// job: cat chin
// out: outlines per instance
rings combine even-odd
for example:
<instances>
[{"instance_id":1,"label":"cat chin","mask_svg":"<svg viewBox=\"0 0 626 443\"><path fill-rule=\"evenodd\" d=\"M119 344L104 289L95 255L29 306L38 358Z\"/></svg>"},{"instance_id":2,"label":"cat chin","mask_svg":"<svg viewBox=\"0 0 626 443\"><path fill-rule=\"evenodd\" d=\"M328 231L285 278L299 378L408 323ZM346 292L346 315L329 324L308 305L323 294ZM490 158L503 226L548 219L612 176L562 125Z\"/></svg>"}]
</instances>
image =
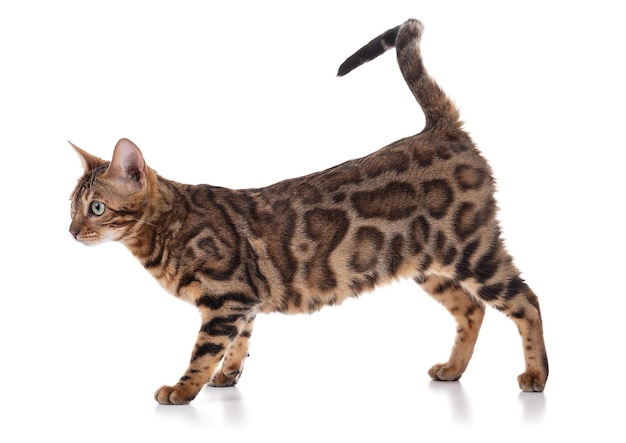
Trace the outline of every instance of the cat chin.
<instances>
[{"instance_id":1,"label":"cat chin","mask_svg":"<svg viewBox=\"0 0 626 443\"><path fill-rule=\"evenodd\" d=\"M107 242L100 239L94 239L96 240L88 239L77 239L75 240L83 245L92 247L93 246L97 246L101 244Z\"/></svg>"},{"instance_id":2,"label":"cat chin","mask_svg":"<svg viewBox=\"0 0 626 443\"><path fill-rule=\"evenodd\" d=\"M86 246L97 246L102 244L111 242L115 240L112 235L108 235L106 236L101 236L97 238L76 238L76 241Z\"/></svg>"}]
</instances>

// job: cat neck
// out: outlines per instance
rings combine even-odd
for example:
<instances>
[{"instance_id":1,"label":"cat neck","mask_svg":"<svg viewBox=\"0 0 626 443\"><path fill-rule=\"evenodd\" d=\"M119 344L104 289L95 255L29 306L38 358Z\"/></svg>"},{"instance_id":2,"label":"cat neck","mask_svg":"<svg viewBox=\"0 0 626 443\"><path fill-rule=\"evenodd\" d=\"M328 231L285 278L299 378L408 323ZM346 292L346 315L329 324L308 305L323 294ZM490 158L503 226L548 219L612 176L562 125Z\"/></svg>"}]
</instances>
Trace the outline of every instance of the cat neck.
<instances>
[{"instance_id":1,"label":"cat neck","mask_svg":"<svg viewBox=\"0 0 626 443\"><path fill-rule=\"evenodd\" d=\"M149 261L155 246L163 243L168 236L175 235L177 227L176 218L184 209L183 199L179 198L181 191L185 186L158 176L155 171L149 169L146 187L143 197L141 216L136 219L134 225L127 236L120 241L144 264Z\"/></svg>"}]
</instances>

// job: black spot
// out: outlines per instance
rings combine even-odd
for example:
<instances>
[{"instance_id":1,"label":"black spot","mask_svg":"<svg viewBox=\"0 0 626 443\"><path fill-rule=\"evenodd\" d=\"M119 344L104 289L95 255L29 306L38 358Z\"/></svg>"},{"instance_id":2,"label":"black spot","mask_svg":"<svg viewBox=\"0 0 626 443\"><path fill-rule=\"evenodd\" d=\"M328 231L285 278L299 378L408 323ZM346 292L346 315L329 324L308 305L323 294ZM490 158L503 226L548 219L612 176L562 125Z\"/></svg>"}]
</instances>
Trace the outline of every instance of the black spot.
<instances>
[{"instance_id":1,"label":"black spot","mask_svg":"<svg viewBox=\"0 0 626 443\"><path fill-rule=\"evenodd\" d=\"M417 162L419 166L426 167L430 166L435 158L435 153L432 149L423 147L417 147L413 152L413 158L415 162Z\"/></svg>"},{"instance_id":2,"label":"black spot","mask_svg":"<svg viewBox=\"0 0 626 443\"><path fill-rule=\"evenodd\" d=\"M360 216L364 218L383 218L392 221L400 220L409 216L414 212L417 207L415 189L410 184L402 182L391 182L384 187L373 191L365 191L355 192L351 197L351 202L354 207Z\"/></svg>"},{"instance_id":3,"label":"black spot","mask_svg":"<svg viewBox=\"0 0 626 443\"><path fill-rule=\"evenodd\" d=\"M378 261L378 255L384 243L384 234L376 228L369 226L365 226L358 229L354 237L354 250L351 257L350 264L351 268L357 272L362 272L374 268Z\"/></svg>"},{"instance_id":4,"label":"black spot","mask_svg":"<svg viewBox=\"0 0 626 443\"><path fill-rule=\"evenodd\" d=\"M443 256L442 262L444 265L448 265L452 263L457 255L457 249L452 246L448 248Z\"/></svg>"},{"instance_id":5,"label":"black spot","mask_svg":"<svg viewBox=\"0 0 626 443\"><path fill-rule=\"evenodd\" d=\"M395 235L391 242L388 263L388 269L391 274L396 274L403 260L402 251L404 240L401 235Z\"/></svg>"},{"instance_id":6,"label":"black spot","mask_svg":"<svg viewBox=\"0 0 626 443\"><path fill-rule=\"evenodd\" d=\"M419 216L412 222L410 230L410 237L412 250L414 254L416 254L422 251L424 247L424 245L428 242L430 234L430 226L428 222L425 217Z\"/></svg>"},{"instance_id":7,"label":"black spot","mask_svg":"<svg viewBox=\"0 0 626 443\"><path fill-rule=\"evenodd\" d=\"M388 171L391 171L401 173L407 170L409 161L406 155L400 151L384 151L371 157L370 156L369 161L363 170L364 174L369 178L374 178Z\"/></svg>"},{"instance_id":8,"label":"black spot","mask_svg":"<svg viewBox=\"0 0 626 443\"><path fill-rule=\"evenodd\" d=\"M451 158L453 154L452 150L450 149L448 145L439 145L441 146L437 146L435 150L437 157L443 160L447 160Z\"/></svg>"},{"instance_id":9,"label":"black spot","mask_svg":"<svg viewBox=\"0 0 626 443\"><path fill-rule=\"evenodd\" d=\"M508 282L506 291L505 295L505 299L510 300L521 292L528 287L522 278L518 276L513 278Z\"/></svg>"},{"instance_id":10,"label":"black spot","mask_svg":"<svg viewBox=\"0 0 626 443\"><path fill-rule=\"evenodd\" d=\"M525 313L525 309L521 308L512 313L511 316L514 318L520 319L524 317Z\"/></svg>"},{"instance_id":11,"label":"black spot","mask_svg":"<svg viewBox=\"0 0 626 443\"><path fill-rule=\"evenodd\" d=\"M451 280L448 279L446 280L436 286L432 291L434 295L438 295L448 291L450 289L456 286L456 284Z\"/></svg>"},{"instance_id":12,"label":"black spot","mask_svg":"<svg viewBox=\"0 0 626 443\"><path fill-rule=\"evenodd\" d=\"M345 200L346 196L346 194L344 193L337 193L333 196L333 200L335 203L339 203Z\"/></svg>"},{"instance_id":13,"label":"black spot","mask_svg":"<svg viewBox=\"0 0 626 443\"><path fill-rule=\"evenodd\" d=\"M419 268L420 271L426 271L431 265L433 261L432 255L426 254L421 257L421 260Z\"/></svg>"},{"instance_id":14,"label":"black spot","mask_svg":"<svg viewBox=\"0 0 626 443\"><path fill-rule=\"evenodd\" d=\"M240 315L232 315L228 316L218 317L212 319L206 323L202 326L201 331L213 336L227 336L231 340L237 337L238 333L237 327L233 325L233 321L234 322L241 318Z\"/></svg>"},{"instance_id":15,"label":"black spot","mask_svg":"<svg viewBox=\"0 0 626 443\"><path fill-rule=\"evenodd\" d=\"M422 285L428 281L428 277L425 276L421 274L414 277L415 282L418 284Z\"/></svg>"},{"instance_id":16,"label":"black spot","mask_svg":"<svg viewBox=\"0 0 626 443\"><path fill-rule=\"evenodd\" d=\"M504 285L499 283L495 284L481 287L478 292L478 296L482 299L488 302L496 300L504 289ZM500 309L500 308L496 306L496 309Z\"/></svg>"},{"instance_id":17,"label":"black spot","mask_svg":"<svg viewBox=\"0 0 626 443\"><path fill-rule=\"evenodd\" d=\"M438 231L435 236L435 247L436 251L442 251L446 243L446 237L444 233L440 231Z\"/></svg>"},{"instance_id":18,"label":"black spot","mask_svg":"<svg viewBox=\"0 0 626 443\"><path fill-rule=\"evenodd\" d=\"M461 256L457 264L456 269L456 275L459 280L464 280L472 276L472 273L470 269L470 259L476 251L479 245L479 240L473 240L465 246L461 252Z\"/></svg>"},{"instance_id":19,"label":"black spot","mask_svg":"<svg viewBox=\"0 0 626 443\"><path fill-rule=\"evenodd\" d=\"M487 172L484 169L465 164L461 164L456 167L455 172L455 177L458 185L461 190L466 191L472 189L477 189L482 186L487 176Z\"/></svg>"},{"instance_id":20,"label":"black spot","mask_svg":"<svg viewBox=\"0 0 626 443\"><path fill-rule=\"evenodd\" d=\"M254 306L258 301L242 293L232 292L219 295L215 295L205 294L196 301L196 306L201 307L205 307L213 310L217 310L223 307L227 303L233 303L241 306L239 310L246 310Z\"/></svg>"},{"instance_id":21,"label":"black spot","mask_svg":"<svg viewBox=\"0 0 626 443\"><path fill-rule=\"evenodd\" d=\"M192 362L206 355L210 355L214 356L218 354L224 350L223 345L209 342L204 344L203 344L196 347L195 351L192 356L191 360Z\"/></svg>"},{"instance_id":22,"label":"black spot","mask_svg":"<svg viewBox=\"0 0 626 443\"><path fill-rule=\"evenodd\" d=\"M454 227L457 237L463 240L475 232L481 226L483 219L481 212L476 210L474 204L469 202L463 202L459 207L456 212L454 224Z\"/></svg>"},{"instance_id":23,"label":"black spot","mask_svg":"<svg viewBox=\"0 0 626 443\"><path fill-rule=\"evenodd\" d=\"M473 304L468 307L467 308L464 314L468 318L472 316L479 307L477 304Z\"/></svg>"},{"instance_id":24,"label":"black spot","mask_svg":"<svg viewBox=\"0 0 626 443\"><path fill-rule=\"evenodd\" d=\"M330 266L329 259L331 254L343 239L349 227L349 221L345 212L340 210L313 209L305 213L306 232L309 237L317 242L317 247L310 262L306 264L307 277L310 283L323 291L333 289L337 284L335 275Z\"/></svg>"},{"instance_id":25,"label":"black spot","mask_svg":"<svg viewBox=\"0 0 626 443\"><path fill-rule=\"evenodd\" d=\"M499 267L498 258L498 253L500 245L498 240L496 239L492 244L490 248L479 260L474 271L474 276L478 282L483 283L494 275Z\"/></svg>"},{"instance_id":26,"label":"black spot","mask_svg":"<svg viewBox=\"0 0 626 443\"><path fill-rule=\"evenodd\" d=\"M302 182L296 186L296 195L301 199L303 203L308 204L317 204L321 202L323 198L323 195L320 190L316 187L306 182Z\"/></svg>"},{"instance_id":27,"label":"black spot","mask_svg":"<svg viewBox=\"0 0 626 443\"><path fill-rule=\"evenodd\" d=\"M431 216L437 219L440 219L445 216L453 200L453 192L449 184L444 180L437 179L426 182L422 184L424 204Z\"/></svg>"}]
</instances>

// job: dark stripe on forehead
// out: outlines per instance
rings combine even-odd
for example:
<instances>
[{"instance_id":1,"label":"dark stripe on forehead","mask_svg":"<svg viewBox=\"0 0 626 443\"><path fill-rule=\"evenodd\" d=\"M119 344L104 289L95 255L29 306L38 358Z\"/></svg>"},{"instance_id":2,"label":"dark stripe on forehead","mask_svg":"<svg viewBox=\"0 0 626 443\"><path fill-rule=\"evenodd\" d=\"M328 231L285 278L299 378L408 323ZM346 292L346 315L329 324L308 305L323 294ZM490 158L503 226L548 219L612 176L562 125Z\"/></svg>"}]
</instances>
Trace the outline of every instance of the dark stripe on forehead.
<instances>
[{"instance_id":1,"label":"dark stripe on forehead","mask_svg":"<svg viewBox=\"0 0 626 443\"><path fill-rule=\"evenodd\" d=\"M91 188L97 176L98 176L105 172L109 165L109 163L106 163L95 168L86 173L82 178L80 178L77 186L73 195L73 199L76 199L82 196L87 190Z\"/></svg>"}]
</instances>

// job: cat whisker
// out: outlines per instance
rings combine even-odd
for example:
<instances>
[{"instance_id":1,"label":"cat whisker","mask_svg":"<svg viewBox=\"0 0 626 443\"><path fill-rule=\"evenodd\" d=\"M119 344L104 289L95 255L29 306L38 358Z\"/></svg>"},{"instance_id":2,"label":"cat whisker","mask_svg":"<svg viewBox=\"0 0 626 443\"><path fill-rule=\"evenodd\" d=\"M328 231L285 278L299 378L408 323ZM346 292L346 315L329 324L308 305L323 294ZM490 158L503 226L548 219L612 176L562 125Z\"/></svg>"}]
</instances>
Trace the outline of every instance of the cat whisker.
<instances>
[{"instance_id":1,"label":"cat whisker","mask_svg":"<svg viewBox=\"0 0 626 443\"><path fill-rule=\"evenodd\" d=\"M130 220L143 224L151 226L155 228L159 228L158 227L156 224L148 222L147 221L135 218L130 219Z\"/></svg>"}]
</instances>

